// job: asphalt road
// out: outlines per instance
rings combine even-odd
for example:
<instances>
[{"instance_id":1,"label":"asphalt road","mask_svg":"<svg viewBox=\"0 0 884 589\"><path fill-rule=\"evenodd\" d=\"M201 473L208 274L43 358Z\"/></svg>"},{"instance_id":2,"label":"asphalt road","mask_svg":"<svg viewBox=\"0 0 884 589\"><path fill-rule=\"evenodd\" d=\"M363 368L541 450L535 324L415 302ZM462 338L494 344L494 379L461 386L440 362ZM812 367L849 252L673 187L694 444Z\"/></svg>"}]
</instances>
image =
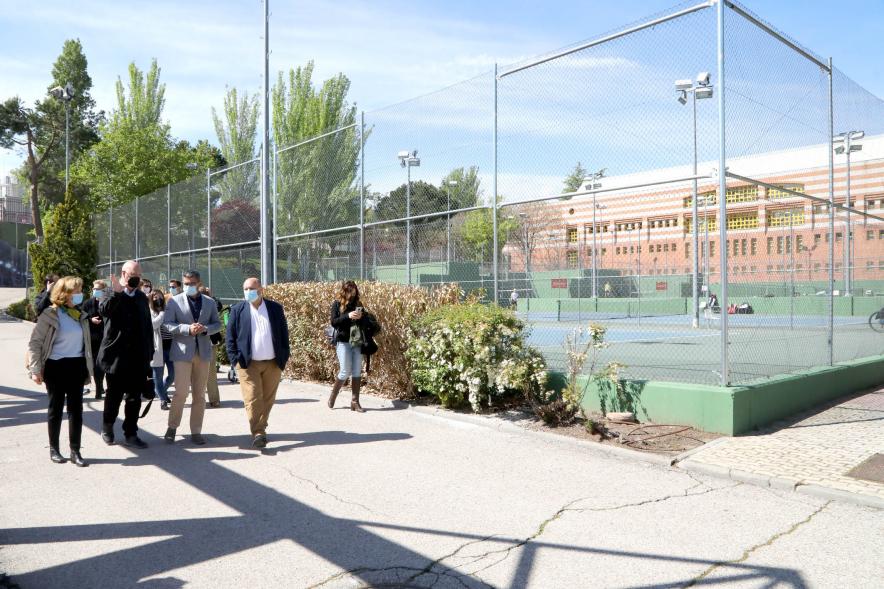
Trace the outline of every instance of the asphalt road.
<instances>
[{"instance_id":1,"label":"asphalt road","mask_svg":"<svg viewBox=\"0 0 884 589\"><path fill-rule=\"evenodd\" d=\"M346 390L334 412L325 407L326 386L284 383L270 420L270 444L264 453L251 449L238 385L222 385L223 407L207 410L204 429L210 443L198 448L185 437L172 446L161 441L167 415L155 406L142 422L146 451L103 445L98 434L101 404L90 398L86 410L83 455L93 463L85 470L48 461L44 391L26 379L22 364L30 325L6 322L0 327L0 569L25 589L77 588L376 587L624 587L667 588L696 586L753 587L881 587L884 581L884 511L697 475L603 452L570 440L504 430L395 407L383 400L366 398L364 416L345 410ZM188 434L187 415L178 433Z\"/></svg>"}]
</instances>

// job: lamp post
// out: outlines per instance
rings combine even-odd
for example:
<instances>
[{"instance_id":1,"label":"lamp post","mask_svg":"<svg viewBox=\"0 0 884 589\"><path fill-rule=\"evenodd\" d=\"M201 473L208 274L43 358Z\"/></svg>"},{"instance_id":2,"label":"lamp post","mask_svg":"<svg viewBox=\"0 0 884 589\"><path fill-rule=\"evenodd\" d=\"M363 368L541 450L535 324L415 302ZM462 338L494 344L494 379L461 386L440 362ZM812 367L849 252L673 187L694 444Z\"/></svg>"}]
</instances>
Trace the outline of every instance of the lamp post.
<instances>
[{"instance_id":1,"label":"lamp post","mask_svg":"<svg viewBox=\"0 0 884 589\"><path fill-rule=\"evenodd\" d=\"M69 132L70 102L75 96L74 90L72 85L69 81L64 87L56 86L49 91L50 95L64 102L65 110L65 196L69 188L69 163L70 159L69 140Z\"/></svg>"},{"instance_id":2,"label":"lamp post","mask_svg":"<svg viewBox=\"0 0 884 589\"><path fill-rule=\"evenodd\" d=\"M400 151L397 156L400 161L401 167L406 168L407 172L406 195L406 263L407 281L410 286L412 281L411 266L411 171L411 167L420 167L420 160L417 156L417 150L410 151Z\"/></svg>"},{"instance_id":3,"label":"lamp post","mask_svg":"<svg viewBox=\"0 0 884 589\"><path fill-rule=\"evenodd\" d=\"M598 295L597 288L597 241L596 236L597 232L596 213L596 209L601 208L596 201L596 193L593 191L593 234L592 269L592 297L596 300ZM596 183L595 181L605 177L606 168L603 168L585 178L585 190L595 190L601 187L601 183Z\"/></svg>"},{"instance_id":4,"label":"lamp post","mask_svg":"<svg viewBox=\"0 0 884 589\"><path fill-rule=\"evenodd\" d=\"M848 131L838 134L833 138L834 150L836 154L846 154L846 192L845 205L846 209L844 252L844 274L845 296L851 296L852 279L851 258L852 241L850 211L850 184L851 180L850 171L850 153L862 150L862 144L854 143L864 137L864 131Z\"/></svg>"},{"instance_id":5,"label":"lamp post","mask_svg":"<svg viewBox=\"0 0 884 589\"><path fill-rule=\"evenodd\" d=\"M693 150L692 172L693 176L697 176L697 109L696 104L697 100L712 98L713 94L713 87L710 81L710 73L702 72L697 75L696 85L692 79L676 80L675 85L679 103L686 105L690 93L692 106ZM695 177L692 181L692 247L693 251L692 260L692 295L693 309L692 327L699 328L699 253L697 185L697 181Z\"/></svg>"},{"instance_id":6,"label":"lamp post","mask_svg":"<svg viewBox=\"0 0 884 589\"><path fill-rule=\"evenodd\" d=\"M450 187L459 185L457 180L447 180L446 183L447 207L447 241L446 239L447 247L447 270L450 275L451 251L451 217L450 213L451 209L450 194Z\"/></svg>"}]
</instances>

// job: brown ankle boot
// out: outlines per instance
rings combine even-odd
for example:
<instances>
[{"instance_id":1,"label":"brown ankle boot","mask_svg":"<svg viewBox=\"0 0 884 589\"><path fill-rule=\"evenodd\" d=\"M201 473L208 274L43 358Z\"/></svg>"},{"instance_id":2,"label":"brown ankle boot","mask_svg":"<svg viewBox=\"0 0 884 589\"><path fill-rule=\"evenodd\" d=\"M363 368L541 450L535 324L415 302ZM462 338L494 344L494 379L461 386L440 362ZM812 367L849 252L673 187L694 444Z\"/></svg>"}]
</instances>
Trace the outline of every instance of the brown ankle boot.
<instances>
[{"instance_id":1,"label":"brown ankle boot","mask_svg":"<svg viewBox=\"0 0 884 589\"><path fill-rule=\"evenodd\" d=\"M352 411L363 413L365 412L361 406L359 402L359 397L361 386L361 378L352 378L351 384L352 394L352 398L350 407Z\"/></svg>"},{"instance_id":2,"label":"brown ankle boot","mask_svg":"<svg viewBox=\"0 0 884 589\"><path fill-rule=\"evenodd\" d=\"M329 397L328 402L328 406L331 410L333 408L337 396L340 390L344 383L344 381L336 379Z\"/></svg>"}]
</instances>

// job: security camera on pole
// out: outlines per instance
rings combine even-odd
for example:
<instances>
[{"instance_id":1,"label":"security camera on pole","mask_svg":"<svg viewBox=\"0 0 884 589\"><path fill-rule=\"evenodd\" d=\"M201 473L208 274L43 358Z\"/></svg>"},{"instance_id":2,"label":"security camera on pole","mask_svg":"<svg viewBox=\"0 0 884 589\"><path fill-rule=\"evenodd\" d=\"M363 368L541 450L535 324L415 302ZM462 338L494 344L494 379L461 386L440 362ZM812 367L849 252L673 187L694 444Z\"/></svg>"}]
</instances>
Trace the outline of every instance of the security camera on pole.
<instances>
[{"instance_id":1,"label":"security camera on pole","mask_svg":"<svg viewBox=\"0 0 884 589\"><path fill-rule=\"evenodd\" d=\"M712 98L713 94L713 87L710 81L710 72L700 72L696 79L696 84L690 79L676 80L675 85L678 102L683 105L687 103L689 93L692 98L693 143L692 190L692 299L693 304L692 317L692 326L695 328L699 327L699 256L698 216L697 173L697 119L696 100ZM704 218L704 224L709 222Z\"/></svg>"}]
</instances>

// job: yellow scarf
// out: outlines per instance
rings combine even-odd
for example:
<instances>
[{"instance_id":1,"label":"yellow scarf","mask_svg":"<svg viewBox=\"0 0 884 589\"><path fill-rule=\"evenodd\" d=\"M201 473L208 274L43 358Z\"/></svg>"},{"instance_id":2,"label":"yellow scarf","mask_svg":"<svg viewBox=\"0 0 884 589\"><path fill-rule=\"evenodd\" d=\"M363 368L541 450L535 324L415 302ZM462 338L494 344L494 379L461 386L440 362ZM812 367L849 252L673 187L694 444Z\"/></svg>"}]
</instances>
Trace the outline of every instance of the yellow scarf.
<instances>
[{"instance_id":1,"label":"yellow scarf","mask_svg":"<svg viewBox=\"0 0 884 589\"><path fill-rule=\"evenodd\" d=\"M59 307L59 310L66 313L73 319L78 322L80 321L81 311L74 308L63 307Z\"/></svg>"}]
</instances>

